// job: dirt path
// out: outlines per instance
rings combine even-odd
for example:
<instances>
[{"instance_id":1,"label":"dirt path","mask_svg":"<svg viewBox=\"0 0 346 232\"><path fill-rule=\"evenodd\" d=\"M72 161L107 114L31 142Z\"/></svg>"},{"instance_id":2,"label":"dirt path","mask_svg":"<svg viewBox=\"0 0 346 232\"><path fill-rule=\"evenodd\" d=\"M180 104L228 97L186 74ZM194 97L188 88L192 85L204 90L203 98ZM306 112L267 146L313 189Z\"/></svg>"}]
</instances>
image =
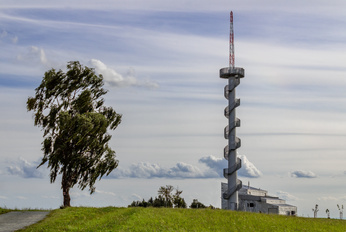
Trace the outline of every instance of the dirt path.
<instances>
[{"instance_id":1,"label":"dirt path","mask_svg":"<svg viewBox=\"0 0 346 232\"><path fill-rule=\"evenodd\" d=\"M45 218L49 212L47 211L15 211L0 215L0 232L12 232L16 230L18 230L35 223Z\"/></svg>"}]
</instances>

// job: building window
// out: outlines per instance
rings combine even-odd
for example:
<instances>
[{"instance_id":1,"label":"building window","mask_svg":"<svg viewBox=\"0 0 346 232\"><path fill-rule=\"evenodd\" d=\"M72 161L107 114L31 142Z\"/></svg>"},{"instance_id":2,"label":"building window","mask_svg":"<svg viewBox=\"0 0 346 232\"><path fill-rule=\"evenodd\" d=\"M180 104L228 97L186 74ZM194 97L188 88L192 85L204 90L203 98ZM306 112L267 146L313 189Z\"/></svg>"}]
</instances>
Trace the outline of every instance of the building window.
<instances>
[{"instance_id":1,"label":"building window","mask_svg":"<svg viewBox=\"0 0 346 232\"><path fill-rule=\"evenodd\" d=\"M247 203L247 207L254 207L256 205L253 203Z\"/></svg>"},{"instance_id":2,"label":"building window","mask_svg":"<svg viewBox=\"0 0 346 232\"><path fill-rule=\"evenodd\" d=\"M295 213L297 212L293 211L286 211L286 215L291 216L295 216Z\"/></svg>"}]
</instances>

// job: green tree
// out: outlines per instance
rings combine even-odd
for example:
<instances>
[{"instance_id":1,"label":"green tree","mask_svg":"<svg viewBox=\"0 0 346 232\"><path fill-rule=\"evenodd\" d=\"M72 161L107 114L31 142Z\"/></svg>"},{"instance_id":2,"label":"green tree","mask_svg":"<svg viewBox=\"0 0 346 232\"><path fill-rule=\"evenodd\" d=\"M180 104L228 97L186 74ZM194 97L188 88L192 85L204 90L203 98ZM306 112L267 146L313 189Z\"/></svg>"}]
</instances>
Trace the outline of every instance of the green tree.
<instances>
[{"instance_id":1,"label":"green tree","mask_svg":"<svg viewBox=\"0 0 346 232\"><path fill-rule=\"evenodd\" d=\"M104 106L104 99L101 97L108 92L103 88L104 83L102 75L96 75L93 69L87 67L82 65L77 61L72 61L67 63L67 71L65 74L62 70L56 71L54 68L46 72L40 85L35 89L36 93L34 97L29 97L27 101L27 110L34 112L34 125L42 127L44 140L42 143L43 158L38 168L47 162L50 169L50 179L51 183L55 182L57 175L62 173L62 179L61 186L63 193L63 207L70 206L70 198L69 191L76 183L82 191L88 186L91 195L95 190L94 184L97 179L101 179L105 175L109 175L118 165L118 160L115 159L115 152L109 147L108 143L111 139L111 135L107 133L107 129L115 130L121 121L121 115L116 113L111 107Z\"/></svg>"},{"instance_id":2,"label":"green tree","mask_svg":"<svg viewBox=\"0 0 346 232\"><path fill-rule=\"evenodd\" d=\"M152 197L148 200L148 206L153 206L154 201Z\"/></svg>"},{"instance_id":3,"label":"green tree","mask_svg":"<svg viewBox=\"0 0 346 232\"><path fill-rule=\"evenodd\" d=\"M159 196L160 196L165 199L165 207L172 207L172 202L173 198L171 194L174 189L173 186L169 185L166 185L166 187L162 186L159 188L158 192Z\"/></svg>"},{"instance_id":4,"label":"green tree","mask_svg":"<svg viewBox=\"0 0 346 232\"><path fill-rule=\"evenodd\" d=\"M197 200L198 199L193 199L193 201L190 206L190 208L206 208L206 206L202 203Z\"/></svg>"},{"instance_id":5,"label":"green tree","mask_svg":"<svg viewBox=\"0 0 346 232\"><path fill-rule=\"evenodd\" d=\"M180 196L181 195L183 191L180 191L177 187L175 194L173 196L173 203L175 208L186 208L187 206L185 201L183 197L182 199Z\"/></svg>"},{"instance_id":6,"label":"green tree","mask_svg":"<svg viewBox=\"0 0 346 232\"><path fill-rule=\"evenodd\" d=\"M156 208L163 207L171 207L171 203L170 201L167 205L167 201L165 201L165 200L160 194L157 198L156 196L153 202L153 207L158 207Z\"/></svg>"}]
</instances>

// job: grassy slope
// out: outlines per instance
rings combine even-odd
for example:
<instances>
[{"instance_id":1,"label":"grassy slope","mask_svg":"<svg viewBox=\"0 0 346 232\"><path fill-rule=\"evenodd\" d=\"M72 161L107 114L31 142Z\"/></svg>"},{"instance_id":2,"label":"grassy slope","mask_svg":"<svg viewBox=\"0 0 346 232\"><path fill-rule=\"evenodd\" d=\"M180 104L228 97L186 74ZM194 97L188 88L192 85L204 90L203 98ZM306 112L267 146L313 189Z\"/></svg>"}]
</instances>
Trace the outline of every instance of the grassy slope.
<instances>
[{"instance_id":1,"label":"grassy slope","mask_svg":"<svg viewBox=\"0 0 346 232\"><path fill-rule=\"evenodd\" d=\"M12 210L0 208L0 214L2 214L12 211Z\"/></svg>"},{"instance_id":2,"label":"grassy slope","mask_svg":"<svg viewBox=\"0 0 346 232\"><path fill-rule=\"evenodd\" d=\"M342 220L304 218L241 212L236 212L220 210L201 209L197 210L189 209L142 208L115 208L111 207L105 208L86 208L71 208L54 210L45 220L22 231L124 231L281 231L346 231L346 221Z\"/></svg>"}]
</instances>

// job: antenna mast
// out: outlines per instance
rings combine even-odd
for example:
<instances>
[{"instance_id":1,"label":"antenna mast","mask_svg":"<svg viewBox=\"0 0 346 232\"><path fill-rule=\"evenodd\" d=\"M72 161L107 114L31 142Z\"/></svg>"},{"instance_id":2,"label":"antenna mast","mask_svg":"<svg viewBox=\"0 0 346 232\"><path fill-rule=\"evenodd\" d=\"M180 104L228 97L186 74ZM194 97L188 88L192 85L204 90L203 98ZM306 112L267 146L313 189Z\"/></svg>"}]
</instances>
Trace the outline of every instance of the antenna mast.
<instances>
[{"instance_id":1,"label":"antenna mast","mask_svg":"<svg viewBox=\"0 0 346 232\"><path fill-rule=\"evenodd\" d=\"M231 10L230 15L230 41L229 58L229 66L230 68L234 68L235 67L235 63L234 48L234 39L233 22L233 13Z\"/></svg>"}]
</instances>

